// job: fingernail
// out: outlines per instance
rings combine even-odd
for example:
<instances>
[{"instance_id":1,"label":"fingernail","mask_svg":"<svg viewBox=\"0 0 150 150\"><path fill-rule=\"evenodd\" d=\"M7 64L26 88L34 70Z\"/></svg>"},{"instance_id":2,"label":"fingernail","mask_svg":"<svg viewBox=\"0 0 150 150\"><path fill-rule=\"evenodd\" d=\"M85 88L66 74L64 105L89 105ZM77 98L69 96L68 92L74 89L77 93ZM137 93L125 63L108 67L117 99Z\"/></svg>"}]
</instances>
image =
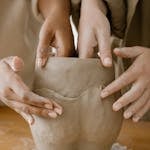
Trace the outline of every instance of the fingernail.
<instances>
[{"instance_id":1,"label":"fingernail","mask_svg":"<svg viewBox=\"0 0 150 150\"><path fill-rule=\"evenodd\" d=\"M60 115L62 114L62 110L58 108L55 108L54 111Z\"/></svg>"},{"instance_id":2,"label":"fingernail","mask_svg":"<svg viewBox=\"0 0 150 150\"><path fill-rule=\"evenodd\" d=\"M141 117L136 116L132 118L134 119L133 120L134 122L138 122L140 118Z\"/></svg>"},{"instance_id":3,"label":"fingernail","mask_svg":"<svg viewBox=\"0 0 150 150\"><path fill-rule=\"evenodd\" d=\"M126 112L124 115L125 120L126 119L129 119L132 115L132 113L130 112Z\"/></svg>"},{"instance_id":4,"label":"fingernail","mask_svg":"<svg viewBox=\"0 0 150 150\"><path fill-rule=\"evenodd\" d=\"M53 109L53 106L49 104L45 104L44 107L48 109Z\"/></svg>"},{"instance_id":5,"label":"fingernail","mask_svg":"<svg viewBox=\"0 0 150 150\"><path fill-rule=\"evenodd\" d=\"M100 58L100 52L99 52L97 54Z\"/></svg>"},{"instance_id":6,"label":"fingernail","mask_svg":"<svg viewBox=\"0 0 150 150\"><path fill-rule=\"evenodd\" d=\"M48 115L52 118L56 118L57 116L58 115L54 112L49 112Z\"/></svg>"},{"instance_id":7,"label":"fingernail","mask_svg":"<svg viewBox=\"0 0 150 150\"><path fill-rule=\"evenodd\" d=\"M116 103L114 104L113 105L113 109L114 111L118 111L122 106L120 103Z\"/></svg>"},{"instance_id":8,"label":"fingernail","mask_svg":"<svg viewBox=\"0 0 150 150\"><path fill-rule=\"evenodd\" d=\"M103 98L107 97L109 93L106 91L102 91L101 94L102 99Z\"/></svg>"},{"instance_id":9,"label":"fingernail","mask_svg":"<svg viewBox=\"0 0 150 150\"><path fill-rule=\"evenodd\" d=\"M111 58L108 57L104 59L104 65L109 67L110 66L112 65L112 61Z\"/></svg>"}]
</instances>

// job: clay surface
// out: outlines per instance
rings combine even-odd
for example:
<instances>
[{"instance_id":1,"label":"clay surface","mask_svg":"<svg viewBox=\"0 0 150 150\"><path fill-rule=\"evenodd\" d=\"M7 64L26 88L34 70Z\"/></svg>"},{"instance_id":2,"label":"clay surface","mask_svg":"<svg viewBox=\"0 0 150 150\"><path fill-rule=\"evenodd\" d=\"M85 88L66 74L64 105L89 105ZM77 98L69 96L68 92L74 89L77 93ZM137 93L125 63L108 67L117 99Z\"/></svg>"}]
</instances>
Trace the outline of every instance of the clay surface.
<instances>
[{"instance_id":1,"label":"clay surface","mask_svg":"<svg viewBox=\"0 0 150 150\"><path fill-rule=\"evenodd\" d=\"M104 100L101 100L100 95L101 89L109 83L114 80L114 68L104 68L100 63L99 59L89 59L67 58L50 58L45 68L43 69L36 69L35 78L34 91L40 95L47 97L54 100L63 106L63 115L55 119L48 119L35 116L35 124L31 126L32 134L38 150L110 150L111 146L115 141L119 133L121 127L122 121L122 112L118 113L112 111L112 106L113 102L117 99L117 95L113 95Z\"/></svg>"}]
</instances>

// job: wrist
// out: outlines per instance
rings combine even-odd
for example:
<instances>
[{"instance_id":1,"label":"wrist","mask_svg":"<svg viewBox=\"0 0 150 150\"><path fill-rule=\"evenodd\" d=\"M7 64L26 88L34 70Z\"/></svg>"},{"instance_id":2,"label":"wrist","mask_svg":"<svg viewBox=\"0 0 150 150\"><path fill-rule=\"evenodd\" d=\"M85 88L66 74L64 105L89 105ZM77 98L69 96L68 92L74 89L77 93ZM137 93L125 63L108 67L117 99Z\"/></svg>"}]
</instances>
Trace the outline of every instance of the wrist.
<instances>
[{"instance_id":1,"label":"wrist","mask_svg":"<svg viewBox=\"0 0 150 150\"><path fill-rule=\"evenodd\" d=\"M38 6L39 4L39 10L45 19L49 17L50 15L55 14L60 14L62 17L62 15L68 17L70 16L70 8L71 10L70 5L70 0L39 0Z\"/></svg>"},{"instance_id":2,"label":"wrist","mask_svg":"<svg viewBox=\"0 0 150 150\"><path fill-rule=\"evenodd\" d=\"M107 9L106 5L103 0L82 0L82 8L85 9L98 8L105 16L107 13Z\"/></svg>"}]
</instances>

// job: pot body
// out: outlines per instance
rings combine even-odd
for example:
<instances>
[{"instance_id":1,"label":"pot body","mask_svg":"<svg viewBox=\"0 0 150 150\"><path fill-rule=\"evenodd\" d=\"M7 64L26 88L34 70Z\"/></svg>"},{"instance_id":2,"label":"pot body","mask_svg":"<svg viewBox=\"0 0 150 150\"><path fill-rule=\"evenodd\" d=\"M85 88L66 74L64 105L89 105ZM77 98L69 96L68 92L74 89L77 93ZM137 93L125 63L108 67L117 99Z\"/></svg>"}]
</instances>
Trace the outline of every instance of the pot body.
<instances>
[{"instance_id":1,"label":"pot body","mask_svg":"<svg viewBox=\"0 0 150 150\"><path fill-rule=\"evenodd\" d=\"M114 72L114 68L104 68L100 63L99 59L89 59L67 58L50 58L45 68L41 69L36 69L35 77L34 92L42 96L47 97L54 100L58 103L63 107L63 114L55 119L42 118L35 115L35 123L31 126L31 130L38 150L110 150L111 146L115 141L119 133L122 123L122 111L116 113L112 109L112 104L117 98L120 94L112 95L104 100L101 99L100 94L103 87L104 87L114 80L115 76Z\"/></svg>"}]
</instances>

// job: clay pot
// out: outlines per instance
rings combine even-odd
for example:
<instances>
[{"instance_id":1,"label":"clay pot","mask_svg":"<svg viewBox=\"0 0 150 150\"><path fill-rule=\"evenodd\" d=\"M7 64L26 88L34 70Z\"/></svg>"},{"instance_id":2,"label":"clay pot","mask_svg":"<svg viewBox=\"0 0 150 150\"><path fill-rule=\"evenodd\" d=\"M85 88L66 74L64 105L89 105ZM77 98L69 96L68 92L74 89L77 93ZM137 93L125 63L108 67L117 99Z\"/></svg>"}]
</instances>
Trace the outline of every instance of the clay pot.
<instances>
[{"instance_id":1,"label":"clay pot","mask_svg":"<svg viewBox=\"0 0 150 150\"><path fill-rule=\"evenodd\" d=\"M89 59L67 58L50 58L45 68L41 69L36 69L34 91L40 95L54 100L58 103L63 107L63 114L55 119L42 118L35 115L35 124L31 126L31 130L38 150L110 150L111 146L115 141L119 133L122 123L122 112L117 112L117 113L112 110L112 104L117 98L120 94L112 95L104 100L101 100L100 93L102 88L114 80L115 75L114 72L114 68L104 68L100 63L99 59Z\"/></svg>"}]
</instances>

